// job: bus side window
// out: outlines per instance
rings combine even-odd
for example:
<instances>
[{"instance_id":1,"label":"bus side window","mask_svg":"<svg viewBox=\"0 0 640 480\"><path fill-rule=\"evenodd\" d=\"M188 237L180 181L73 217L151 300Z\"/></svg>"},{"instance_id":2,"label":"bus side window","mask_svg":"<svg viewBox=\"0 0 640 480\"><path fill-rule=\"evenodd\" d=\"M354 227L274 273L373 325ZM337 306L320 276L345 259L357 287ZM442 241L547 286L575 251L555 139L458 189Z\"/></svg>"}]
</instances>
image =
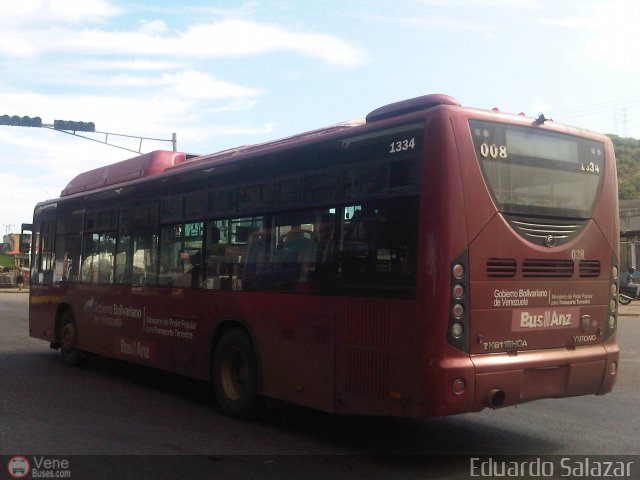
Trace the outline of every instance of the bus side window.
<instances>
[{"instance_id":1,"label":"bus side window","mask_svg":"<svg viewBox=\"0 0 640 480\"><path fill-rule=\"evenodd\" d=\"M55 253L53 248L55 229L55 221L45 221L40 224L39 234L36 234L37 247L35 263L37 271L37 275L32 275L32 283L48 284L52 283L55 258Z\"/></svg>"},{"instance_id":2,"label":"bus side window","mask_svg":"<svg viewBox=\"0 0 640 480\"><path fill-rule=\"evenodd\" d=\"M417 260L418 203L416 197L405 197L355 205L346 207L342 218L341 240L338 255L339 268L338 289L345 293L382 294L394 296L414 295L415 289L415 264Z\"/></svg>"},{"instance_id":3,"label":"bus side window","mask_svg":"<svg viewBox=\"0 0 640 480\"><path fill-rule=\"evenodd\" d=\"M159 285L197 288L201 287L202 269L203 231L204 226L202 222L195 222L163 226L161 232L160 261L160 268Z\"/></svg>"},{"instance_id":4,"label":"bus side window","mask_svg":"<svg viewBox=\"0 0 640 480\"><path fill-rule=\"evenodd\" d=\"M159 219L158 206L157 202L148 202L129 207L125 207L121 211L119 227L118 248L116 256L116 282L120 284L133 285L155 285L157 273L158 223Z\"/></svg>"},{"instance_id":5,"label":"bus side window","mask_svg":"<svg viewBox=\"0 0 640 480\"><path fill-rule=\"evenodd\" d=\"M86 283L113 283L115 248L115 232L106 232L104 233L94 233L86 235L84 240L83 259L81 274L82 281Z\"/></svg>"},{"instance_id":6,"label":"bus side window","mask_svg":"<svg viewBox=\"0 0 640 480\"><path fill-rule=\"evenodd\" d=\"M204 284L206 289L239 290L250 288L254 282L258 265L264 262L264 243L260 243L260 235L262 231L264 220L261 216L210 221L207 224L205 257L205 279Z\"/></svg>"},{"instance_id":7,"label":"bus side window","mask_svg":"<svg viewBox=\"0 0 640 480\"><path fill-rule=\"evenodd\" d=\"M381 224L384 220L382 212L370 205L357 205L345 208L342 231L343 235L341 245L342 272L345 278L362 278L374 274L378 240Z\"/></svg>"},{"instance_id":8,"label":"bus side window","mask_svg":"<svg viewBox=\"0 0 640 480\"><path fill-rule=\"evenodd\" d=\"M210 289L231 289L231 278L233 270L233 259L227 253L229 242L229 228L228 221L225 220L209 221L206 226L205 271L205 288Z\"/></svg>"},{"instance_id":9,"label":"bus side window","mask_svg":"<svg viewBox=\"0 0 640 480\"><path fill-rule=\"evenodd\" d=\"M55 269L54 282L62 282L77 281L79 278L79 272L80 266L79 264L81 248L81 235L65 235L57 237L56 242Z\"/></svg>"}]
</instances>

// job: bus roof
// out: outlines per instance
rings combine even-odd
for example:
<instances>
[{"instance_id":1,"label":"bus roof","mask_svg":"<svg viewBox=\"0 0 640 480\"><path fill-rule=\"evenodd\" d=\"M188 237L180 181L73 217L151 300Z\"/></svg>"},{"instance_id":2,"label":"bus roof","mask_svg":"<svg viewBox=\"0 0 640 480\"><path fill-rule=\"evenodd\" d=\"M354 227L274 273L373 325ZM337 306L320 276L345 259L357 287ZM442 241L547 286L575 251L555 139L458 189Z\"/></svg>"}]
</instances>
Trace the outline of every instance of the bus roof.
<instances>
[{"instance_id":1,"label":"bus roof","mask_svg":"<svg viewBox=\"0 0 640 480\"><path fill-rule=\"evenodd\" d=\"M62 197L93 190L103 187L113 185L127 181L154 175L164 172L168 168L185 162L187 158L186 153L167 151L155 151L79 174L69 183L61 193Z\"/></svg>"},{"instance_id":2,"label":"bus roof","mask_svg":"<svg viewBox=\"0 0 640 480\"><path fill-rule=\"evenodd\" d=\"M61 191L61 197L88 192L130 181L158 175L170 170L174 171L201 167L205 164L214 166L234 161L236 157L269 150L285 145L294 146L349 129L365 125L364 119L342 123L259 144L246 145L202 156L188 155L182 152L162 151L155 151L79 174ZM372 123L405 114L422 111L441 105L460 106L460 102L450 96L439 94L432 94L393 103L374 110L367 115L366 124Z\"/></svg>"}]
</instances>

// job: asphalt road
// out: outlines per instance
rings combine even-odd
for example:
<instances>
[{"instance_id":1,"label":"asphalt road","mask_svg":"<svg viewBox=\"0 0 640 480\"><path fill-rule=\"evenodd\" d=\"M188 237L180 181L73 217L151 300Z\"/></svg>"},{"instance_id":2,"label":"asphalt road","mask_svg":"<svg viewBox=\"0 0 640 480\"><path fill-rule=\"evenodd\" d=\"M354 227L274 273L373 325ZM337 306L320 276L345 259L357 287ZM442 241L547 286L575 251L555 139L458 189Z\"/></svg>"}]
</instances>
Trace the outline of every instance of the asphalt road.
<instances>
[{"instance_id":1,"label":"asphalt road","mask_svg":"<svg viewBox=\"0 0 640 480\"><path fill-rule=\"evenodd\" d=\"M64 366L59 352L50 350L47 343L28 337L27 294L0 292L0 462L0 479L6 477L8 459L17 454L29 459L65 459L71 462L71 478L324 478L469 478L471 455L498 458L511 455L545 456L640 455L640 315L640 309L620 318L618 336L622 351L620 378L610 395L544 400L499 410L436 419L408 419L335 416L289 405L270 411L263 420L252 423L233 420L219 414L202 385L190 380L122 362L94 356L83 369ZM640 478L640 457L634 457L632 478ZM564 478L556 467L556 478Z\"/></svg>"}]
</instances>

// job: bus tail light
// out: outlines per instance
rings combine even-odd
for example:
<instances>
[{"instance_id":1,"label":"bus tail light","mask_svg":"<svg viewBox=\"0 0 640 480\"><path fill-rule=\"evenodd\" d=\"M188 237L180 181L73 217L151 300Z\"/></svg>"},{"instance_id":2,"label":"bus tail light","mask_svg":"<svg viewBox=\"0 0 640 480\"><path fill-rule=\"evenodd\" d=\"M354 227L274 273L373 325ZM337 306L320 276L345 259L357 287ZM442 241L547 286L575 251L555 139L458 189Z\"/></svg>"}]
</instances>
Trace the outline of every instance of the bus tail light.
<instances>
[{"instance_id":1,"label":"bus tail light","mask_svg":"<svg viewBox=\"0 0 640 480\"><path fill-rule=\"evenodd\" d=\"M469 292L468 255L466 251L451 263L451 267L450 308L448 330L447 336L450 344L466 352L470 351L468 339L469 331Z\"/></svg>"}]
</instances>

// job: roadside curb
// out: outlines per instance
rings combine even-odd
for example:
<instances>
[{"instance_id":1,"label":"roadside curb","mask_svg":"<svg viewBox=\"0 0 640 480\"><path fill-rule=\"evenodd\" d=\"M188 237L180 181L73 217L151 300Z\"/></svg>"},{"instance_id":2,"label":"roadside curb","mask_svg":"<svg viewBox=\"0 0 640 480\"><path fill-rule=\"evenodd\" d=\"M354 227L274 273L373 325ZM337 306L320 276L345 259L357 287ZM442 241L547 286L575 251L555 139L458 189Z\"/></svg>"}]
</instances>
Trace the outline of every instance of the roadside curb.
<instances>
[{"instance_id":1,"label":"roadside curb","mask_svg":"<svg viewBox=\"0 0 640 480\"><path fill-rule=\"evenodd\" d=\"M640 316L640 305L636 306L619 306L618 315L621 316Z\"/></svg>"}]
</instances>

